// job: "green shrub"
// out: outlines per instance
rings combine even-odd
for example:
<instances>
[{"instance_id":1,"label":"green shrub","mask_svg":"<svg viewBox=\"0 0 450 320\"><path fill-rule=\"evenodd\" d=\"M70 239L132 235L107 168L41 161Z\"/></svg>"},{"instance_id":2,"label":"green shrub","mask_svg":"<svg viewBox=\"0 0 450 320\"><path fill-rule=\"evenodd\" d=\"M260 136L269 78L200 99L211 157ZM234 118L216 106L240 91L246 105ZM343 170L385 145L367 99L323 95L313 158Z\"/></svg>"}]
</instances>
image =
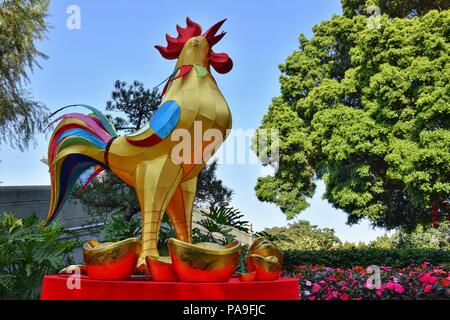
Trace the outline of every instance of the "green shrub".
<instances>
[{"instance_id":1,"label":"green shrub","mask_svg":"<svg viewBox=\"0 0 450 320\"><path fill-rule=\"evenodd\" d=\"M56 222L47 227L45 227L43 222L34 214L24 219L18 219L14 214L8 213L4 213L0 218L0 299L35 299L39 298L43 275L55 273L67 265L67 257L72 250L79 246L78 240L60 240L66 233L62 225Z\"/></svg>"},{"instance_id":2,"label":"green shrub","mask_svg":"<svg viewBox=\"0 0 450 320\"><path fill-rule=\"evenodd\" d=\"M430 250L408 249L385 249L368 248L364 249L322 250L312 251L314 250L288 250L284 251L285 258L284 265L285 270L292 271L296 265L314 264L337 268L350 268L356 266L366 267L373 265L397 267L401 268L413 264L420 264L424 262L428 262L437 265L450 265L450 251L446 250Z\"/></svg>"},{"instance_id":3,"label":"green shrub","mask_svg":"<svg viewBox=\"0 0 450 320\"><path fill-rule=\"evenodd\" d=\"M104 240L108 242L115 242L135 237L140 238L141 230L141 221L139 215L133 215L129 221L124 220L124 213L122 209L120 209L111 214L106 223L104 231Z\"/></svg>"}]
</instances>

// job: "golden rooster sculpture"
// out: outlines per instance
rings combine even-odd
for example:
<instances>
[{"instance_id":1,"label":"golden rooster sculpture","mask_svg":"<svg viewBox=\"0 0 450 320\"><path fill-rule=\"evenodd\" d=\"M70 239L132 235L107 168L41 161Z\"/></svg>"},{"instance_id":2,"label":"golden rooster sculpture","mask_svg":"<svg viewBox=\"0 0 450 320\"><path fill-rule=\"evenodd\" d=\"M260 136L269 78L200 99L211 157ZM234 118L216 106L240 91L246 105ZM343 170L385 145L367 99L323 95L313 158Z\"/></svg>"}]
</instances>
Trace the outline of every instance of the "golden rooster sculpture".
<instances>
[{"instance_id":1,"label":"golden rooster sculpture","mask_svg":"<svg viewBox=\"0 0 450 320\"><path fill-rule=\"evenodd\" d=\"M175 70L168 80L162 94L162 103L144 127L132 134L119 136L110 121L99 111L87 105L75 105L88 108L92 113L87 115L76 113L63 114L52 122L60 121L53 133L50 141L48 155L51 178L51 202L47 220L49 224L60 211L80 176L89 169L95 168L91 177L87 180L86 185L102 170L109 170L135 189L139 200L142 214L142 250L139 263L144 265L146 256L158 256L157 244L159 231L164 211L168 214L175 230L177 239L188 243L192 243L192 210L197 187L197 179L207 160L224 141L232 124L231 112L211 73L211 66L219 73L228 73L234 64L227 54L213 52L212 47L223 38L226 32L217 33L225 20L219 22L203 33L200 25L187 18L185 29L177 25L178 37L166 36L168 47L155 46L165 59L177 59ZM54 114L73 105L57 110Z\"/></svg>"}]
</instances>

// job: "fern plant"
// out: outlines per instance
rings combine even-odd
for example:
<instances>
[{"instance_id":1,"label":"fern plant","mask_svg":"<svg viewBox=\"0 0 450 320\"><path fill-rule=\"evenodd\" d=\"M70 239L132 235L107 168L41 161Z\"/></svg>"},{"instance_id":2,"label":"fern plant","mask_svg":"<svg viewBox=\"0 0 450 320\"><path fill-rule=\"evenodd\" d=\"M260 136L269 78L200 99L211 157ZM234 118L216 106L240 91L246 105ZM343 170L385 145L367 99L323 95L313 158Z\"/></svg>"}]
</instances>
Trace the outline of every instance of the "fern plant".
<instances>
[{"instance_id":1,"label":"fern plant","mask_svg":"<svg viewBox=\"0 0 450 320\"><path fill-rule=\"evenodd\" d=\"M22 219L18 219L13 213L4 213L0 218L0 299L35 299L39 297L43 275L52 274L57 272L68 264L68 256L76 247L80 246L79 240L65 240L60 239L67 234L61 223L55 222L49 226L45 227L44 223L34 214Z\"/></svg>"},{"instance_id":2,"label":"fern plant","mask_svg":"<svg viewBox=\"0 0 450 320\"><path fill-rule=\"evenodd\" d=\"M234 228L240 231L247 232L249 231L249 222L243 219L243 214L241 214L239 210L231 207L211 206L208 211L201 211L202 217L204 218L197 223L203 229L197 228L193 228L193 234L194 242L213 242L223 244L228 243L235 239L235 236L231 233Z\"/></svg>"},{"instance_id":3,"label":"fern plant","mask_svg":"<svg viewBox=\"0 0 450 320\"><path fill-rule=\"evenodd\" d=\"M141 223L139 215L135 215L131 217L129 221L127 221L123 218L124 214L123 209L119 209L112 213L108 219L105 226L104 233L104 237L105 241L110 242L115 242L123 240L129 238L138 237L139 239L141 232Z\"/></svg>"}]
</instances>

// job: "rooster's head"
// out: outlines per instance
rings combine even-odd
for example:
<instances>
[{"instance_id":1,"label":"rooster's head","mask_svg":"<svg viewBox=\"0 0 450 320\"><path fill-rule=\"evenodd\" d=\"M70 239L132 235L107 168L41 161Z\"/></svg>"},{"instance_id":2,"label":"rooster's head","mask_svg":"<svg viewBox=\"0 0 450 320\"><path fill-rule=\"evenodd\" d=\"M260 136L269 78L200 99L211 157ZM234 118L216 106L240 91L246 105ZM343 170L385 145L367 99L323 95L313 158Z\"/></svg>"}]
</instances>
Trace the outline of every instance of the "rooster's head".
<instances>
[{"instance_id":1,"label":"rooster's head","mask_svg":"<svg viewBox=\"0 0 450 320\"><path fill-rule=\"evenodd\" d=\"M178 59L177 67L184 65L202 65L206 67L212 66L218 73L227 73L232 69L233 63L230 57L225 53L217 53L213 52L212 47L221 40L226 33L224 32L217 34L220 28L227 19L221 21L212 26L209 30L202 34L202 29L200 25L194 22L188 17L186 19L187 26L183 28L177 25L178 37L174 38L166 34L167 47L155 46L164 58L169 59Z\"/></svg>"}]
</instances>

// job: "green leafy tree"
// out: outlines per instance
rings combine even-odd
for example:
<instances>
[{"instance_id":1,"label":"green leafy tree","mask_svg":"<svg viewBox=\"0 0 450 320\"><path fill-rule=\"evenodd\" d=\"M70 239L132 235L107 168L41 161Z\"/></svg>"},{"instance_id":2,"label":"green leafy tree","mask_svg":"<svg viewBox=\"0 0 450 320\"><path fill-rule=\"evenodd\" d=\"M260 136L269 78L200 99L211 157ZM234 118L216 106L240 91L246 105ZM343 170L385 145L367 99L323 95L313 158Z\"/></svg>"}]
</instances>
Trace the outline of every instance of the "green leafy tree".
<instances>
[{"instance_id":1,"label":"green leafy tree","mask_svg":"<svg viewBox=\"0 0 450 320\"><path fill-rule=\"evenodd\" d=\"M380 236L379 236L374 240L369 243L369 247L371 248L382 249L391 249L393 248L393 244L392 237L389 236L385 234Z\"/></svg>"},{"instance_id":2,"label":"green leafy tree","mask_svg":"<svg viewBox=\"0 0 450 320\"><path fill-rule=\"evenodd\" d=\"M151 90L145 88L143 83L136 80L130 85L123 81L117 80L114 85L114 89L111 95L111 100L107 101L106 106L107 111L121 112L121 113L125 114L126 118L119 116L114 117L113 121L117 130L128 131L135 131L139 129L149 120L151 116L158 108L161 102L161 97L157 88Z\"/></svg>"},{"instance_id":3,"label":"green leafy tree","mask_svg":"<svg viewBox=\"0 0 450 320\"><path fill-rule=\"evenodd\" d=\"M35 214L23 219L18 219L14 214L8 213L4 213L0 218L0 299L35 299L39 298L43 275L57 273L57 272L67 265L69 254L81 244L76 240L63 240L62 237L67 235L63 227L60 223L54 223L46 227L43 222L39 220Z\"/></svg>"},{"instance_id":4,"label":"green leafy tree","mask_svg":"<svg viewBox=\"0 0 450 320\"><path fill-rule=\"evenodd\" d=\"M415 230L411 231L400 229L396 231L392 236L384 235L380 236L375 240L369 243L369 247L381 249L395 249L428 250L450 250L450 222L442 222L438 228L435 228L431 226L423 226L421 225L417 226Z\"/></svg>"},{"instance_id":5,"label":"green leafy tree","mask_svg":"<svg viewBox=\"0 0 450 320\"><path fill-rule=\"evenodd\" d=\"M380 17L379 28L369 27L367 15L354 11L356 3L366 5L361 1L344 1L344 16L336 16L313 27L314 35L310 40L300 34L299 47L280 67L281 96L274 98L259 130L278 129L280 134L279 148L280 156L279 168L275 175L258 179L255 192L260 200L276 203L290 220L305 209L314 193L316 179L323 179L326 185L325 199L348 214L348 224L354 224L367 216L374 225L390 229L402 226L411 230L417 225L431 223L431 203L436 203L442 216L448 214L448 203L450 191L450 46L449 42L450 24L450 10L442 10L448 7L448 2L428 1L427 9L403 7L408 1L395 1L404 11L399 19L384 14ZM439 7L440 10L425 11ZM409 14L414 8L415 14Z\"/></svg>"},{"instance_id":6,"label":"green leafy tree","mask_svg":"<svg viewBox=\"0 0 450 320\"><path fill-rule=\"evenodd\" d=\"M35 101L27 90L25 86L29 81L28 73L39 66L38 59L44 59L48 57L35 47L35 41L45 39L47 32L47 25L45 21L49 4L49 0L5 0L0 2L0 143L7 143L23 151L33 139L33 134L42 130L46 109L41 103Z\"/></svg>"},{"instance_id":7,"label":"green leafy tree","mask_svg":"<svg viewBox=\"0 0 450 320\"><path fill-rule=\"evenodd\" d=\"M445 222L440 224L438 228L419 226L412 232L405 232L402 230L397 231L391 238L391 241L394 247L400 249L433 249L450 250L450 222Z\"/></svg>"},{"instance_id":8,"label":"green leafy tree","mask_svg":"<svg viewBox=\"0 0 450 320\"><path fill-rule=\"evenodd\" d=\"M301 220L291 224L286 227L277 227L269 228L264 230L264 235L283 250L327 250L332 248L335 244L340 243L339 238L334 234L334 230L327 228L321 229L314 225L312 225L307 221Z\"/></svg>"},{"instance_id":9,"label":"green leafy tree","mask_svg":"<svg viewBox=\"0 0 450 320\"><path fill-rule=\"evenodd\" d=\"M198 179L197 193L195 200L195 205L199 207L221 206L223 207L228 206L232 198L233 190L225 186L221 180L217 178L216 172L218 164L216 159L212 161L212 162L206 165L204 169L200 173Z\"/></svg>"},{"instance_id":10,"label":"green leafy tree","mask_svg":"<svg viewBox=\"0 0 450 320\"><path fill-rule=\"evenodd\" d=\"M335 249L344 250L349 250L362 249L366 249L369 247L365 242L361 241L357 242L358 243L346 241L345 242L336 246Z\"/></svg>"},{"instance_id":11,"label":"green leafy tree","mask_svg":"<svg viewBox=\"0 0 450 320\"><path fill-rule=\"evenodd\" d=\"M107 215L119 209L123 219L128 222L140 211L140 206L135 191L121 180L113 173L106 171L102 173L95 179L84 189L82 189L82 182L79 183L74 190L73 197L80 200L87 210L87 211L94 219L103 218Z\"/></svg>"},{"instance_id":12,"label":"green leafy tree","mask_svg":"<svg viewBox=\"0 0 450 320\"><path fill-rule=\"evenodd\" d=\"M377 0L341 0L343 7L343 12L345 16L350 17L360 14L374 14L371 10L371 6L375 6L379 7L381 13L386 13L390 18L401 17L399 18L407 17L420 16L425 14L429 11L434 9L440 11L450 9L450 2L447 0Z\"/></svg>"}]
</instances>

